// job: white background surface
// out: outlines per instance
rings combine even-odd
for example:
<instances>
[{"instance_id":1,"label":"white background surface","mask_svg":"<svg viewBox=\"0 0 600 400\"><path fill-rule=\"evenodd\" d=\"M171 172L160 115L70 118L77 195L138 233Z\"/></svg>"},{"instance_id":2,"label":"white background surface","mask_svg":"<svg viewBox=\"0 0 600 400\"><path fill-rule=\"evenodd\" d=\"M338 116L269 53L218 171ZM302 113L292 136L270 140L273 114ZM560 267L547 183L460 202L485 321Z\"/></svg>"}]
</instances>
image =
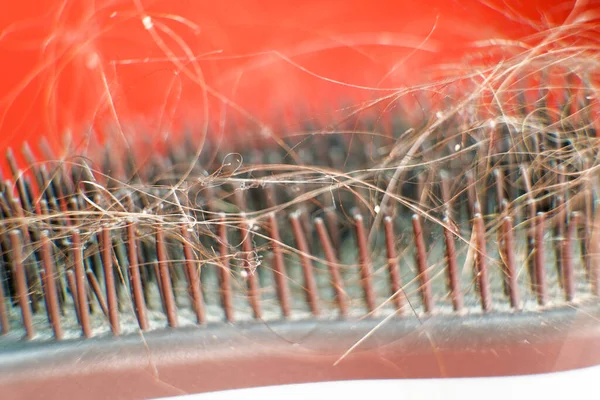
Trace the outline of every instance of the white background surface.
<instances>
[{"instance_id":1,"label":"white background surface","mask_svg":"<svg viewBox=\"0 0 600 400\"><path fill-rule=\"evenodd\" d=\"M365 400L394 399L404 400L411 399L440 399L481 400L500 399L505 400L516 399L543 400L554 399L571 400L600 398L600 366L558 373L525 376L505 377L446 379L344 381L276 386L248 389L242 389L169 398L183 400L229 400L233 399L254 400L288 399L293 400L317 399L332 400L360 399Z\"/></svg>"}]
</instances>

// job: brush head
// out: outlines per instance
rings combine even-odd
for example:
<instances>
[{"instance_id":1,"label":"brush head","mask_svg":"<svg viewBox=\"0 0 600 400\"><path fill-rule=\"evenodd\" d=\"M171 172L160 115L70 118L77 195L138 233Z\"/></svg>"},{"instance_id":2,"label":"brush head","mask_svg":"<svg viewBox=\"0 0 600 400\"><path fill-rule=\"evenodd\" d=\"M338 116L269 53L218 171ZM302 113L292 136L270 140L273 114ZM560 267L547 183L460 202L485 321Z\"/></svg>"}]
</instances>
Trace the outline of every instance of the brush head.
<instances>
[{"instance_id":1,"label":"brush head","mask_svg":"<svg viewBox=\"0 0 600 400\"><path fill-rule=\"evenodd\" d=\"M210 366L239 355L252 370L264 363L274 371L300 357L308 377L321 368L333 376L332 364L343 365L353 354L345 376L359 376L355 366L388 357L399 363L414 350L414 360L429 360L401 376L432 376L504 374L515 372L510 361L531 359L532 351L542 351L543 361L526 364L522 372L540 372L571 366L555 362L556 351L566 339L582 357L579 366L597 363L599 330L598 194L597 131L591 87L566 88L555 105L548 106L548 93L493 113L480 109L481 93L470 92L417 126L394 112L381 118L360 114L321 127L313 120L297 132L270 134L257 131L257 142L229 141L219 145L190 135L181 143L165 142L159 152L145 153L138 148L116 149L106 143L83 156L60 159L42 144L47 161L38 162L30 150L24 149L25 170L10 152L7 157L13 179L0 182L0 246L2 349L9 355L38 354L51 365L57 348L69 361L73 355L53 340L73 340L93 354L111 353L116 342L127 366L138 365L139 337L174 375L220 354ZM313 351L307 359L290 352L289 343L300 344L306 329L316 333ZM262 344L222 354L227 345L236 347L231 329L239 328ZM193 346L208 352L185 363L185 355ZM357 351L371 336L385 341L372 342L365 355ZM457 367L464 358L474 361L470 370ZM502 363L494 364L488 357L501 351ZM329 345L336 359L331 354L317 361ZM286 330L292 339L268 332ZM121 368L111 355L111 372ZM216 342L199 344L214 335ZM10 361L6 370L19 371ZM414 343L406 338L417 331Z\"/></svg>"},{"instance_id":2,"label":"brush head","mask_svg":"<svg viewBox=\"0 0 600 400\"><path fill-rule=\"evenodd\" d=\"M302 135L290 135L266 152L236 144L215 149L195 143L191 137L184 146L168 146L163 154L153 154L146 160L116 153L108 145L97 163L78 158L41 164L32 159L25 175L9 153L15 183L4 181L1 186L4 299L3 329L18 338L26 327L27 337L52 338L53 313L81 327L86 337L114 328L115 333L207 322L376 316L394 313L410 318L424 314L528 311L569 306L598 296L598 268L593 249L598 181L593 162L596 150L594 129L588 125L557 128L543 115L521 133L509 124L483 124L466 128L457 116L435 121L419 129L406 129L399 120L385 127L373 120L349 121L346 126L307 129ZM30 309L29 322L20 320L19 308ZM69 337L80 335L73 325L64 332ZM349 129L359 123L364 129Z\"/></svg>"}]
</instances>

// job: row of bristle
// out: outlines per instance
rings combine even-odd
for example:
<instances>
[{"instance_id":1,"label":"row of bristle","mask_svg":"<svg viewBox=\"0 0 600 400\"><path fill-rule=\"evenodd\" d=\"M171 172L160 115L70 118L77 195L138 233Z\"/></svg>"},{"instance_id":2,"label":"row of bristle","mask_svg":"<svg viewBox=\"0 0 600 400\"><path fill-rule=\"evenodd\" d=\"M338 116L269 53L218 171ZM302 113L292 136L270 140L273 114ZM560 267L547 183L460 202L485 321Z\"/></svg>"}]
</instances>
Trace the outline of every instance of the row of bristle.
<instances>
[{"instance_id":1,"label":"row of bristle","mask_svg":"<svg viewBox=\"0 0 600 400\"><path fill-rule=\"evenodd\" d=\"M189 216L183 212L176 216L181 220L174 225L136 211L149 203L149 193L127 186L111 188L117 182L108 182L105 189L112 196L125 194L120 203L124 210L114 229L115 220L95 212L104 201L91 168L84 161L70 169L62 162L50 171L36 161L30 149L25 146L24 155L35 181L33 185L28 174L23 174L10 151L7 158L15 183L0 180L0 215L3 257L8 269L1 278L14 277L14 288L0 284L0 315L4 334L10 330L10 310L13 300L18 302L26 335L29 339L35 335L33 316L41 307L38 303L43 299L49 322L56 338L64 336L61 324L67 289L72 297L77 321L85 338L93 336L90 312L95 299L115 335L121 334L119 294L116 281L114 260L121 261L115 250L114 238L126 238L129 289L138 326L143 330L151 329L145 298L144 266L151 261L144 254L138 235L140 220L150 227L156 260L154 273L167 325L178 327L178 312L170 263L183 261L191 305L197 324L207 323L197 248L194 244L203 233L190 233ZM464 191L475 257L475 279L480 308L486 312L494 309L490 285L488 252L491 230L485 226L485 216L492 213L500 224L498 244L505 281L503 286L511 308L518 311L523 305L517 281L519 268L515 255L515 219L526 221L528 251L533 259L528 262L531 285L538 305L543 307L550 303L546 273L548 266L544 257L547 252L547 216L551 215L553 235L559 238L559 256L556 261L565 301L572 302L578 297L574 267L582 264L591 295L600 296L600 275L593 234L596 221L592 195L586 195L583 209L570 209L566 191L553 195L550 202L534 190L527 166L522 164L516 168L524 181L525 194L521 197L509 183L502 167L494 167L491 173L496 199L478 193L476 173L467 171ZM319 244L327 265L330 285L335 290L335 305L340 316L349 316L351 308L340 269L340 252L342 248L341 217L330 207L316 206L322 213L310 223L310 211L300 207L289 214L290 244L296 251L302 270L304 291L311 315L317 317L322 314L314 277L315 241ZM228 215L218 208L211 197L217 196L206 188L203 202L208 220L216 225L215 240L219 257L219 295L225 321L236 321L229 254L232 250L228 240L232 224L240 235L248 303L255 319L263 319L260 284L250 256L254 251L252 224L242 213ZM436 294L432 288L423 214L427 223L437 224L428 213L400 212L381 209L390 292L385 294L400 315L408 310L396 249L399 239L395 231L400 219L410 219L422 312L430 313L436 310ZM282 317L289 318L294 315L284 254L289 246L280 232L278 217L287 213L276 209L279 203L273 185L268 184L259 189L269 211L253 221L266 224L278 307ZM454 311L461 312L465 307L455 244L460 232L456 225L463 217L454 215L458 206L451 192L450 178L457 171L441 171L439 183L442 207L434 210L441 214L447 287ZM380 308L372 279L374 272L369 226L372 213L358 201L351 213L352 232L357 245L356 256L365 313L374 313ZM83 233L89 238L87 244L96 243L103 271L92 271L86 264L94 255L84 256ZM417 174L415 204L425 205L429 183L425 173ZM241 212L253 209L235 185L231 202ZM174 237L181 247L184 260L171 260L167 244ZM54 265L67 237L70 244L68 257L73 265ZM566 168L558 164L556 178L559 186L565 183ZM575 262L573 247L577 240L581 241L581 262ZM524 216L513 203L516 198L525 199ZM54 278L62 268L67 282ZM82 216L89 219L92 224L80 226ZM55 239L53 230L67 233ZM31 289L41 287L41 299ZM160 169L150 174L159 177ZM132 181L142 181L138 174ZM97 280L101 272L105 279ZM50 153L47 158L58 159ZM490 200L496 205L490 209Z\"/></svg>"},{"instance_id":2,"label":"row of bristle","mask_svg":"<svg viewBox=\"0 0 600 400\"><path fill-rule=\"evenodd\" d=\"M93 272L84 267L80 234L74 228L70 234L72 246L73 269L66 272L67 283L84 337L93 336L89 319L89 291L94 294L115 335L120 334L118 305L112 263L113 257L111 231L105 226L98 234L103 267L105 295ZM27 337L34 337L30 302L34 300L29 294L22 250L34 245L25 226L8 232L18 300ZM60 301L57 295L53 249L47 232L41 231L39 237L42 270L40 272L45 307L56 338L62 338ZM165 232L158 223L155 227L155 238L160 292L168 326L178 326L177 313L169 269L169 261L165 246ZM472 224L476 241L476 274L482 310L489 311L493 308L490 292L486 248L486 237L483 218L475 201ZM358 250L359 268L366 311L373 312L377 307L371 276L373 272L366 229L362 215L356 212L353 217ZM135 222L129 222L126 227L131 291L139 327L144 330L149 328L140 276ZM277 220L273 212L267 218L271 241L276 288L282 316L291 317L290 297ZM347 315L348 309L344 285L338 268L337 251L323 219L316 218L314 224L325 255L340 315ZM290 219L293 235L303 270L307 301L314 316L319 316L319 308L309 248L298 214L291 214ZM180 231L185 259L185 270L193 307L198 323L206 323L203 297L194 254L190 241L187 223L181 223ZM423 309L427 314L435 309L428 273L427 257L421 220L415 213L412 217L413 235ZM517 268L514 257L512 217L505 215L502 219L502 249L506 269L507 287L511 307L518 310L521 304L516 279ZM538 304L544 306L549 302L546 288L544 252L545 213L536 214L533 243L535 288ZM398 260L395 249L397 241L392 218L388 216L383 219L392 300L398 311L404 310L405 300L398 271ZM573 272L572 246L581 217L575 211L566 227L566 234L561 244L564 258L560 260L565 300L572 301L575 295ZM454 245L456 233L450 229L450 220L446 214L444 221L444 231L449 289L454 311L463 310L462 292L457 277L458 273ZM227 261L220 270L220 292L226 320L235 321ZM262 318L256 276L247 259L248 299L256 319ZM218 224L219 250L222 260L227 260L227 221L223 213ZM9 328L7 305L3 300L11 298L0 292L3 333L7 333ZM592 293L598 295L598 267L594 264L589 272ZM242 245L244 253L248 255L253 251L250 237L250 228L245 226L246 233ZM13 205L20 208L13 199Z\"/></svg>"},{"instance_id":3,"label":"row of bristle","mask_svg":"<svg viewBox=\"0 0 600 400\"><path fill-rule=\"evenodd\" d=\"M92 336L89 318L89 289L93 292L115 335L120 334L118 305L112 266L112 253L110 232L105 227L101 232L101 252L104 270L106 301L95 275L83 266L80 234L74 230L71 235L74 269L67 272L67 282L84 337ZM58 298L56 283L53 278L55 269L50 241L46 232L41 232L41 242L43 295L50 323L57 339L62 338L60 302ZM29 292L25 274L22 252L23 244L20 231L9 232L18 301L27 338L34 336ZM169 327L177 327L177 314L164 243L164 231L158 226L155 235L160 279L159 283L165 313ZM476 268L482 310L489 311L493 309L490 293L485 237L482 217L477 213L473 223L478 254ZM367 239L362 217L355 215L355 228L359 246L358 253L366 311L373 312L377 307L371 282L372 266L366 243ZM138 322L141 329L148 330L148 325L136 253L136 243L134 223L127 225L130 261L129 267L132 293ZM420 218L415 214L412 220L424 313L432 312L434 305L428 274L427 258ZM344 286L339 273L335 250L322 220L316 218L315 223L328 263L332 284L335 288L340 315L345 316L348 308ZM317 318L320 314L310 258L305 238L296 216L292 216L291 221L301 260L304 275L307 299L313 315ZM389 277L392 289L390 297L398 311L403 310L405 300L401 293L402 283L399 278L392 219L385 216L384 223ZM513 251L512 218L506 215L502 221L506 276L511 307L518 310L521 304L516 279ZM291 317L286 272L280 252L276 221L272 213L269 217L274 258L274 269L282 316ZM538 304L544 307L548 302L545 274L544 247L544 213L539 213L535 227L535 285ZM184 248L188 285L198 323L203 324L206 320L200 281L188 239L181 242ZM462 291L456 277L458 273L454 251L454 234L445 227L447 270L450 293L454 310L463 311ZM564 295L567 301L573 301L575 294L571 250L575 228L580 217L575 215L562 244L565 257L562 262ZM220 275L222 306L228 321L235 321L231 297L231 289L227 267L223 265ZM248 264L248 298L256 318L261 319L256 277ZM0 305L3 333L8 333L9 325L4 293ZM591 275L592 294L598 295L598 268L594 265ZM225 236L226 224L220 224L221 238ZM182 224L181 231L184 238L189 227ZM221 251L226 252L226 241Z\"/></svg>"}]
</instances>

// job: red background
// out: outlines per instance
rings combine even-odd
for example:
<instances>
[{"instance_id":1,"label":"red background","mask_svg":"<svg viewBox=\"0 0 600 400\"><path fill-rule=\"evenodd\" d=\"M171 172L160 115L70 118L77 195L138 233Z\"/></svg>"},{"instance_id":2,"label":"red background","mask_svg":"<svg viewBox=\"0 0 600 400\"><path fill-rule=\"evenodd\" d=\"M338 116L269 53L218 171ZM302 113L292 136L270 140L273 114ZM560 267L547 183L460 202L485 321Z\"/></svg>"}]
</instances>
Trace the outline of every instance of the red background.
<instances>
[{"instance_id":1,"label":"red background","mask_svg":"<svg viewBox=\"0 0 600 400\"><path fill-rule=\"evenodd\" d=\"M277 122L284 115L326 115L341 104L388 93L380 90L418 83L430 76L429 65L462 59L466 53L478 55L471 45L473 41L494 38L519 38L563 22L573 9L576 1L523 0L489 1L445 0L295 0L219 1L209 0L105 1L78 1L20 0L4 2L0 9L0 55L2 75L0 82L0 152L9 146L20 147L23 141L37 142L43 134L58 148L67 131L80 143L91 126L100 133L115 132L131 141L140 138L155 140L158 133L177 132L184 125L200 131L207 112L211 121L238 121L252 128ZM585 9L595 9L592 0L577 3ZM154 28L147 30L142 23L148 15ZM242 132L226 126L224 132ZM346 83L380 89L351 87ZM162 48L157 42L157 37L164 41Z\"/></svg>"}]
</instances>

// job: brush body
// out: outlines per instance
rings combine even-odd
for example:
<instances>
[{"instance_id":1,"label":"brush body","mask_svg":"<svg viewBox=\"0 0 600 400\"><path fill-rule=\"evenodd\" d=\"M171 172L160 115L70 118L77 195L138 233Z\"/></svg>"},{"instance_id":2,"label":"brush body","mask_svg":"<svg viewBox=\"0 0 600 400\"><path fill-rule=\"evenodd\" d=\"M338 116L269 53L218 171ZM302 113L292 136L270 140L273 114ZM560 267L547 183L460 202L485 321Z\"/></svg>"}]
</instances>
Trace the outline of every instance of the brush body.
<instances>
[{"instance_id":1,"label":"brush body","mask_svg":"<svg viewBox=\"0 0 600 400\"><path fill-rule=\"evenodd\" d=\"M386 135L315 131L287 140L284 150L261 154L253 150L192 152L197 146L170 149L139 167L133 155L114 158L110 147L99 165L80 159L69 164L31 164L32 178L17 173L3 184L3 321L2 349L7 388L18 389L20 384L56 384L63 379L92 384L121 375L151 379L158 393L213 390L268 384L348 378L478 376L546 372L593 365L598 362L598 260L595 252L597 179L593 170L559 161L536 165L537 155L523 152L520 162L506 162L520 152L480 145L475 138L449 134L451 123L432 132L425 152L415 153L398 178L407 149L396 150L399 142L419 143L424 133L407 133L398 124ZM574 135L560 149L579 146L581 137ZM231 372L227 379L218 379L225 364ZM311 149L329 148L321 159ZM259 378L246 371L273 371ZM201 369L206 380L192 380ZM42 367L32 369L29 357ZM498 144L511 139L500 134Z\"/></svg>"},{"instance_id":2,"label":"brush body","mask_svg":"<svg viewBox=\"0 0 600 400\"><path fill-rule=\"evenodd\" d=\"M148 135L128 134L123 118L131 109L113 102L94 108L94 122L110 121L116 132L72 136L65 155L55 153L57 135L16 153L8 151L0 182L0 388L14 397L43 393L58 399L96 391L113 396L143 397L284 383L363 378L485 376L549 372L594 365L600 363L600 287L598 139L597 52L593 46L595 17L577 4L557 27L539 34L506 28L505 42L471 42L473 29L457 34L455 22L442 21L435 35L450 31L460 36L454 58L453 36L423 41L428 45L440 44L449 64L412 74L415 65L427 65L432 61L411 47L407 61L397 64L398 54L390 54L382 73L366 74L357 62L349 70L339 68L336 50L316 51L300 65L287 55L265 69L245 61L200 80L198 63L185 64L160 41L164 34L181 44L165 22L174 16L139 8L122 18L135 20L141 39L150 37L184 78L174 96L178 107L170 106L171 93L160 105L156 123L149 118L136 128ZM64 62L83 61L102 89L100 99L114 100L112 87L130 87L126 78L107 73L101 35ZM155 114L154 97L145 98L137 82L131 116ZM74 128L82 121L49 119L44 122L58 131L65 124ZM189 116L189 131L174 123L181 114ZM140 75L154 64L134 61ZM49 72L57 82L67 77L66 70ZM485 50L464 52L463 41ZM89 123L91 117L85 112L69 114ZM310 65L328 66L329 70L313 74ZM292 44L263 42L271 50ZM311 108L297 106L303 96L311 100ZM232 60L208 59L212 67ZM16 115L12 102L4 114ZM115 71L123 60L112 60ZM280 65L293 65L293 74Z\"/></svg>"}]
</instances>

